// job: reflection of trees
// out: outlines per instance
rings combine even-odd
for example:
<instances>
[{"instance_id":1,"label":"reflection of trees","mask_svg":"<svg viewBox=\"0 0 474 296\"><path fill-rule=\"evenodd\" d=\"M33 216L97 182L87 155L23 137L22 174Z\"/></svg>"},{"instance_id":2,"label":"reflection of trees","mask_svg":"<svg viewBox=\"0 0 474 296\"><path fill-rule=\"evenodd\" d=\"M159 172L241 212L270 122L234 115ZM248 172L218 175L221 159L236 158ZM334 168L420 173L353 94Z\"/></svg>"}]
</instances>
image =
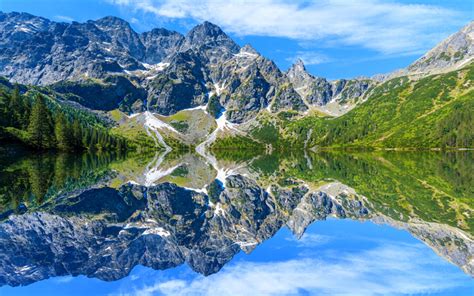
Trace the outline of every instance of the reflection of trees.
<instances>
[{"instance_id":1,"label":"reflection of trees","mask_svg":"<svg viewBox=\"0 0 474 296\"><path fill-rule=\"evenodd\" d=\"M31 193L33 198L37 204L41 204L45 197L52 182L52 178L54 175L54 163L52 158L48 156L45 157L41 156L27 162L26 166L29 176L30 187Z\"/></svg>"},{"instance_id":2,"label":"reflection of trees","mask_svg":"<svg viewBox=\"0 0 474 296\"><path fill-rule=\"evenodd\" d=\"M95 154L67 154L63 153L59 154L54 154L49 153L33 155L22 158L10 165L4 168L0 166L0 214L9 210L9 209L16 210L20 204L24 203L29 207L39 206L45 202L50 198L62 193L81 188L91 186L99 182L111 172L108 166L111 162L122 159L123 155L107 153Z\"/></svg>"},{"instance_id":3,"label":"reflection of trees","mask_svg":"<svg viewBox=\"0 0 474 296\"><path fill-rule=\"evenodd\" d=\"M326 179L337 180L353 188L359 193L367 197L375 209L397 220L406 220L412 218L419 218L425 221L438 222L468 230L472 230L474 226L472 220L468 217L473 214L472 191L474 185L470 168L472 168L472 153L468 152L439 153L435 152L388 152L366 153L328 153L315 154L311 156L312 169L308 167L304 161L299 161L297 165L290 166L287 175L302 180L316 182Z\"/></svg>"},{"instance_id":4,"label":"reflection of trees","mask_svg":"<svg viewBox=\"0 0 474 296\"><path fill-rule=\"evenodd\" d=\"M263 155L250 161L248 166L259 174L259 178L277 179L280 186L291 186L295 180L311 183L316 188L323 182L338 181L353 188L360 194L368 198L375 211L380 212L397 220L407 221L412 218L416 218L426 221L443 223L467 230L474 230L474 220L470 218L474 213L474 206L472 196L474 196L474 178L472 171L474 161L473 152L393 152L389 151L372 152L324 151L317 153L300 153L273 155ZM242 160L236 157L237 162Z\"/></svg>"}]
</instances>

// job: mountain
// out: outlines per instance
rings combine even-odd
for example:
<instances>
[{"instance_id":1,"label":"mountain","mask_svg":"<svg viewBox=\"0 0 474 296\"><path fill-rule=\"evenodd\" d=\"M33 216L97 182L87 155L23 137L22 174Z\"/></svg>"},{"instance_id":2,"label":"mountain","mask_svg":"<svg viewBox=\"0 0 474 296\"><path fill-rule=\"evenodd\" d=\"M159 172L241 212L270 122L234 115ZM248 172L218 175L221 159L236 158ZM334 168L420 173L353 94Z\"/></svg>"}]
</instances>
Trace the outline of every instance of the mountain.
<instances>
[{"instance_id":1,"label":"mountain","mask_svg":"<svg viewBox=\"0 0 474 296\"><path fill-rule=\"evenodd\" d=\"M307 72L301 59L299 60L288 70L287 75L295 90L303 99L307 105L315 107L322 111L331 115L340 115L347 112L349 109L357 104L359 100L362 101L370 88L376 85L376 81L369 79L353 79L349 80L343 79L329 82L327 79L313 76Z\"/></svg>"},{"instance_id":2,"label":"mountain","mask_svg":"<svg viewBox=\"0 0 474 296\"><path fill-rule=\"evenodd\" d=\"M193 138L185 144L198 145L201 138L208 148L213 142L237 135L241 143L255 141L275 149L275 143L254 136L265 134L263 127L273 126L283 143L292 143L296 147L337 146L416 147L433 148L471 146L470 134L466 129L471 120L468 114L455 118L451 114L470 106L471 75L466 70L472 65L473 47L473 22L448 38L406 69L387 75L370 78L342 79L332 81L314 76L307 72L302 61L297 61L285 74L272 62L249 45L240 47L216 25L205 22L194 27L185 35L164 29L154 29L148 32L136 33L126 21L115 17L108 17L83 23L59 23L24 13L0 13L0 73L10 81L40 87L56 97L77 103L93 111L107 111L110 118L118 117L117 125L128 121L127 129L130 136L130 121L120 119L139 113L145 118L145 111L152 115L179 118L178 113L187 114L184 120L175 120L175 124L194 127L209 114L215 118L216 131L207 131L214 124L203 123L209 138L187 132L184 136ZM166 136L167 140L182 142L183 135L173 132ZM443 88L437 87L433 72L443 81ZM154 132L165 133L162 125ZM338 117L333 121L320 117ZM442 136L435 132L444 129ZM142 126L147 120L139 120Z\"/></svg>"},{"instance_id":3,"label":"mountain","mask_svg":"<svg viewBox=\"0 0 474 296\"><path fill-rule=\"evenodd\" d=\"M263 57L249 46L241 48L216 25L206 22L196 26L185 35L163 29L156 29L139 34L134 31L126 21L115 17L108 17L84 23L57 23L25 13L0 13L0 29L2 36L0 47L0 73L13 82L36 85L49 86L58 93L71 94L70 98L89 108L108 111L118 108L128 113L139 112L146 109L165 115L170 115L184 109L205 105L212 94L217 96L222 106L230 110L227 114L230 121L240 123L251 118L271 104L273 110L292 109L303 112L307 107L286 77L273 62ZM35 55L30 54L34 49Z\"/></svg>"},{"instance_id":4,"label":"mountain","mask_svg":"<svg viewBox=\"0 0 474 296\"><path fill-rule=\"evenodd\" d=\"M290 121L285 119L277 124L285 127L283 134L292 144L302 147L304 142L308 147L317 147L376 148L470 148L474 147L474 131L470 128L474 123L473 111L474 107L474 62L457 71L433 75L416 80L405 77L395 78L379 85L372 90L364 102L351 111L337 118L327 119L310 116Z\"/></svg>"},{"instance_id":5,"label":"mountain","mask_svg":"<svg viewBox=\"0 0 474 296\"><path fill-rule=\"evenodd\" d=\"M472 62L474 51L474 21L471 21L459 31L448 37L425 54L406 68L397 70L391 73L374 75L372 78L377 81L384 81L403 76L409 76L415 79L421 78L428 75L444 73L460 69Z\"/></svg>"},{"instance_id":6,"label":"mountain","mask_svg":"<svg viewBox=\"0 0 474 296\"><path fill-rule=\"evenodd\" d=\"M446 71L458 69L468 64L473 59L474 53L474 21L472 21L459 31L450 36L432 49L415 62L410 65L407 69L410 74L425 74L438 73L441 71Z\"/></svg>"}]
</instances>

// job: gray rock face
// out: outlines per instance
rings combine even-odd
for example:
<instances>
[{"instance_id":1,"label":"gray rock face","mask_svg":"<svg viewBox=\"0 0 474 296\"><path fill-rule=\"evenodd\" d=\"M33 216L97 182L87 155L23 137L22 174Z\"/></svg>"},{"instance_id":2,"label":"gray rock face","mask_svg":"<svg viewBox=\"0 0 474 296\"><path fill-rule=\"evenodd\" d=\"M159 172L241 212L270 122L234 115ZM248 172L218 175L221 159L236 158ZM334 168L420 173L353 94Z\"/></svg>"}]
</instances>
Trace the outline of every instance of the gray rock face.
<instances>
[{"instance_id":1,"label":"gray rock face","mask_svg":"<svg viewBox=\"0 0 474 296\"><path fill-rule=\"evenodd\" d=\"M53 85L56 90L62 93L69 92L72 99L92 109L109 110L119 107L126 112L142 111L143 107L167 116L183 109L206 104L211 94L217 95L222 104L228 111L227 116L230 121L240 123L254 117L257 112L271 104L273 111L288 109L301 111L308 109L298 94L294 91L287 79L273 62L263 57L248 45L242 49L216 25L205 22L192 29L186 36L164 29L155 29L138 35L125 20L114 17L108 17L84 23L58 23L27 14L1 13L0 18L0 74L15 82L38 85ZM106 96L103 92L112 88L119 89ZM121 76L126 79L111 78ZM98 102L97 97L105 101Z\"/></svg>"},{"instance_id":2,"label":"gray rock face","mask_svg":"<svg viewBox=\"0 0 474 296\"><path fill-rule=\"evenodd\" d=\"M474 54L474 21L472 21L464 27L458 32L450 36L408 67L407 69L409 73L417 74L424 73L433 73L445 69L453 69L461 67L471 61Z\"/></svg>"},{"instance_id":3,"label":"gray rock face","mask_svg":"<svg viewBox=\"0 0 474 296\"><path fill-rule=\"evenodd\" d=\"M85 23L58 23L24 13L0 13L0 33L2 37L0 44L0 74L16 82L30 84L45 85L64 80L80 80L88 77L97 78L102 78L111 73L124 73L124 71L145 70L142 63L151 62L158 62L176 50L184 37L177 33L162 29L157 29L141 34L136 33L125 20L114 17L107 17L94 21L89 21Z\"/></svg>"},{"instance_id":4,"label":"gray rock face","mask_svg":"<svg viewBox=\"0 0 474 296\"><path fill-rule=\"evenodd\" d=\"M170 61L170 65L163 71L158 74L156 78L152 79L147 85L148 91L148 108L161 114L166 115L173 114L180 110L206 104L208 99L208 92L205 83L207 79L206 72L201 60L190 51L186 52L181 52L172 57Z\"/></svg>"},{"instance_id":5,"label":"gray rock face","mask_svg":"<svg viewBox=\"0 0 474 296\"><path fill-rule=\"evenodd\" d=\"M368 89L376 83L375 81L368 79L353 79L349 80L343 79L331 82L323 78L313 76L307 72L302 61L298 60L288 71L286 74L289 80L293 85L295 90L309 105L322 106L332 101L333 101L343 104L351 102L356 102L364 96Z\"/></svg>"},{"instance_id":6,"label":"gray rock face","mask_svg":"<svg viewBox=\"0 0 474 296\"><path fill-rule=\"evenodd\" d=\"M308 109L300 97L292 88L283 74L272 61L262 56L250 46L246 44L238 53L233 55L229 60L213 68L210 74L214 83L214 93L220 97L220 102L227 110L227 116L230 122L241 123L254 117L258 111L267 107L272 103L272 110L277 111L285 109L291 109L301 111Z\"/></svg>"},{"instance_id":7,"label":"gray rock face","mask_svg":"<svg viewBox=\"0 0 474 296\"><path fill-rule=\"evenodd\" d=\"M216 25L206 22L196 26L185 35L164 29L155 29L140 34L134 31L126 21L115 17L105 17L95 21L64 23L59 23L25 13L0 13L0 74L13 82L36 85L54 85L57 90L70 92L70 98L92 109L107 110L118 108L128 113L142 111L146 109L166 115L172 114L183 109L206 104L211 96L216 96L225 109L228 120L234 123L241 123L253 118L260 111L266 108L273 113L283 110L305 111L312 106L318 107L333 103L350 107L359 102L377 82L369 79L358 79L330 81L310 75L300 60L285 74L270 60L266 59L249 46L241 48ZM472 58L472 21L468 26L448 39L410 67L410 71L421 72L441 67L458 66ZM103 91L112 91L109 96Z\"/></svg>"},{"instance_id":8,"label":"gray rock face","mask_svg":"<svg viewBox=\"0 0 474 296\"><path fill-rule=\"evenodd\" d=\"M160 28L158 28L150 31L142 33L140 36L141 41L145 48L145 53L143 58L143 62L150 64L154 64L158 63L162 61L167 57L178 51L180 46L183 42L184 38L180 33Z\"/></svg>"},{"instance_id":9,"label":"gray rock face","mask_svg":"<svg viewBox=\"0 0 474 296\"><path fill-rule=\"evenodd\" d=\"M228 60L230 58L239 51L240 47L217 26L207 21L193 28L186 36L179 50L183 52L190 50L194 51L208 63L212 65Z\"/></svg>"}]
</instances>

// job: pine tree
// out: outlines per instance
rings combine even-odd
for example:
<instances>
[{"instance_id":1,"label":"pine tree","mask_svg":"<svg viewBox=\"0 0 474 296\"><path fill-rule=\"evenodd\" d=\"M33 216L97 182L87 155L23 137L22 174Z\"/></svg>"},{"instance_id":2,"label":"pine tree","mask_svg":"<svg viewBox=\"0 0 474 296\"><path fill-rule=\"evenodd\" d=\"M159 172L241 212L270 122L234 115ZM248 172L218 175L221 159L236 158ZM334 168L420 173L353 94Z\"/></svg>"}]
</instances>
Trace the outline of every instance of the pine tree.
<instances>
[{"instance_id":1,"label":"pine tree","mask_svg":"<svg viewBox=\"0 0 474 296\"><path fill-rule=\"evenodd\" d=\"M8 125L10 120L9 115L10 117L8 110L9 100L9 96L5 91L1 90L0 91L0 125L2 126L6 126Z\"/></svg>"},{"instance_id":2,"label":"pine tree","mask_svg":"<svg viewBox=\"0 0 474 296\"><path fill-rule=\"evenodd\" d=\"M72 142L72 133L71 128L67 120L62 112L60 112L57 116L55 122L55 133L57 145L57 148L61 150L71 150L73 145Z\"/></svg>"},{"instance_id":3,"label":"pine tree","mask_svg":"<svg viewBox=\"0 0 474 296\"><path fill-rule=\"evenodd\" d=\"M39 149L43 149L52 148L54 145L54 141L53 126L51 118L51 114L46 105L45 99L42 95L38 94L35 99L35 102L32 109L29 121L28 131L30 144Z\"/></svg>"},{"instance_id":4,"label":"pine tree","mask_svg":"<svg viewBox=\"0 0 474 296\"><path fill-rule=\"evenodd\" d=\"M20 128L25 125L23 116L25 109L24 111L24 106L23 99L17 86L14 90L10 97L10 101L8 107L10 115L10 126L18 128Z\"/></svg>"},{"instance_id":5,"label":"pine tree","mask_svg":"<svg viewBox=\"0 0 474 296\"><path fill-rule=\"evenodd\" d=\"M74 147L76 150L80 150L83 146L82 139L82 129L80 124L78 120L76 119L74 119L72 127L72 131L73 143Z\"/></svg>"}]
</instances>

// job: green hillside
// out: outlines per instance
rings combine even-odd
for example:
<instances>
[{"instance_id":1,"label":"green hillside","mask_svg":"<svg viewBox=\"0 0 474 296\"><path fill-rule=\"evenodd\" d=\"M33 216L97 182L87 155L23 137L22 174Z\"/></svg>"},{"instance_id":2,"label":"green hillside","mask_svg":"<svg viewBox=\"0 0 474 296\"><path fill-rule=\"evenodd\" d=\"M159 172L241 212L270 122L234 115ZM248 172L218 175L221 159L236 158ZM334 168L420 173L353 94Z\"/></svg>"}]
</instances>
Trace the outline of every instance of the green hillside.
<instances>
[{"instance_id":1,"label":"green hillside","mask_svg":"<svg viewBox=\"0 0 474 296\"><path fill-rule=\"evenodd\" d=\"M445 74L434 75L418 80L411 80L406 77L395 78L376 87L365 102L348 113L338 118L328 119L310 116L293 121L285 120L282 122L284 138L293 143L291 147L302 146L306 140L309 147L349 147L360 148L365 147L388 148L459 148L474 147L474 94L474 63L463 69Z\"/></svg>"}]
</instances>

